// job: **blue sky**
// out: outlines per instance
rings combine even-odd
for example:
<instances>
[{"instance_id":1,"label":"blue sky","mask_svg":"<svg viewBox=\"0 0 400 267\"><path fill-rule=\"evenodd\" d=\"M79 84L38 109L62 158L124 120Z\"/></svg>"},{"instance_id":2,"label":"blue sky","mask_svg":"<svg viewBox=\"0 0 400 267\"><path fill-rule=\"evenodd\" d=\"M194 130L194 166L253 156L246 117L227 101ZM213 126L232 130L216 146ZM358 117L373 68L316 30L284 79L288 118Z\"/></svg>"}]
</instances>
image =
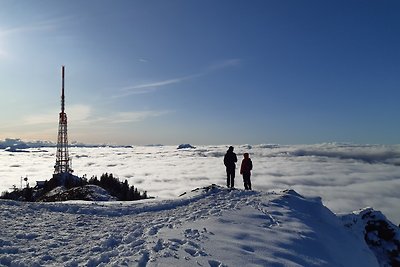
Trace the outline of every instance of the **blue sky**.
<instances>
[{"instance_id":1,"label":"blue sky","mask_svg":"<svg viewBox=\"0 0 400 267\"><path fill-rule=\"evenodd\" d=\"M69 121L69 140L90 143L136 144L177 144L181 143L204 144L274 143L287 144L333 142L378 143L386 144L399 143L400 129L400 89L400 2L359 0L337 1L274 1L270 0L234 1L204 1L186 0L156 1L20 1L2 0L0 4L0 138L17 137L28 140L56 140L61 86L61 64L66 67L66 110Z\"/></svg>"}]
</instances>

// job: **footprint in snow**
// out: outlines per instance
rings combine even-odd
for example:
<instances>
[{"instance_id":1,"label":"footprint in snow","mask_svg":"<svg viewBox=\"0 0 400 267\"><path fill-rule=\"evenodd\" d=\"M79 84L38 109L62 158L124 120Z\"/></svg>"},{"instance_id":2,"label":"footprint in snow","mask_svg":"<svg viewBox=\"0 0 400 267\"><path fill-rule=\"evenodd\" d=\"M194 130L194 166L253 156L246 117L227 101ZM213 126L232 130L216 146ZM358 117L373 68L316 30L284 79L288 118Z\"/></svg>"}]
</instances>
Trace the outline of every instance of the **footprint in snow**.
<instances>
[{"instance_id":1,"label":"footprint in snow","mask_svg":"<svg viewBox=\"0 0 400 267\"><path fill-rule=\"evenodd\" d=\"M159 252L161 250L165 248L165 247L164 243L162 239L158 239L157 243L153 248L153 249L155 252Z\"/></svg>"},{"instance_id":2,"label":"footprint in snow","mask_svg":"<svg viewBox=\"0 0 400 267\"><path fill-rule=\"evenodd\" d=\"M193 257L203 256L207 256L208 254L201 250L194 249L190 248L185 248L184 251L191 255Z\"/></svg>"},{"instance_id":3,"label":"footprint in snow","mask_svg":"<svg viewBox=\"0 0 400 267\"><path fill-rule=\"evenodd\" d=\"M249 246L243 245L242 244L241 249L242 249L248 252L255 252L254 248Z\"/></svg>"},{"instance_id":4,"label":"footprint in snow","mask_svg":"<svg viewBox=\"0 0 400 267\"><path fill-rule=\"evenodd\" d=\"M184 236L189 239L198 239L200 237L200 233L199 230L195 229L194 230L190 229L186 229L184 232Z\"/></svg>"},{"instance_id":5,"label":"footprint in snow","mask_svg":"<svg viewBox=\"0 0 400 267\"><path fill-rule=\"evenodd\" d=\"M222 263L216 260L209 260L208 262L210 266L211 267L224 267L227 266Z\"/></svg>"},{"instance_id":6,"label":"footprint in snow","mask_svg":"<svg viewBox=\"0 0 400 267\"><path fill-rule=\"evenodd\" d=\"M160 228L162 228L162 226L158 225L159 226L154 226L149 229L147 233L150 235L154 235L157 234L157 233Z\"/></svg>"},{"instance_id":7,"label":"footprint in snow","mask_svg":"<svg viewBox=\"0 0 400 267\"><path fill-rule=\"evenodd\" d=\"M198 256L197 251L193 249L189 248L185 248L184 250L193 257Z\"/></svg>"},{"instance_id":8,"label":"footprint in snow","mask_svg":"<svg viewBox=\"0 0 400 267\"><path fill-rule=\"evenodd\" d=\"M172 242L177 243L181 245L185 244L187 242L184 240L178 239L172 238L174 239L168 239Z\"/></svg>"}]
</instances>

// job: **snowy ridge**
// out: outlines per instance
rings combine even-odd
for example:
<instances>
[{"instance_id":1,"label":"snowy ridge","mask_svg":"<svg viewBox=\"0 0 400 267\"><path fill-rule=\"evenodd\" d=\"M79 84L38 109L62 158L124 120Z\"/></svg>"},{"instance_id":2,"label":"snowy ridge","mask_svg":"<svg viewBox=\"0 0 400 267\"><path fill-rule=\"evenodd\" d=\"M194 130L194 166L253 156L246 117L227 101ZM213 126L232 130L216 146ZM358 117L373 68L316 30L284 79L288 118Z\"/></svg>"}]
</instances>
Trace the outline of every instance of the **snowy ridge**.
<instances>
[{"instance_id":1,"label":"snowy ridge","mask_svg":"<svg viewBox=\"0 0 400 267\"><path fill-rule=\"evenodd\" d=\"M371 208L366 208L347 215L343 215L342 218L345 226L348 227L364 238L370 248L376 256L381 266L400 266L400 232L399 228L388 220L380 211L376 211Z\"/></svg>"},{"instance_id":2,"label":"snowy ridge","mask_svg":"<svg viewBox=\"0 0 400 267\"><path fill-rule=\"evenodd\" d=\"M40 140L34 141L24 141L18 138L7 138L4 140L0 140L0 149L6 149L10 152L34 152L34 150L29 151L24 149L35 148L52 147L56 147L57 145L56 143L49 141L44 141ZM124 147L129 148L133 146L122 146L106 144L85 144L74 141L70 143L70 147L92 148L101 147Z\"/></svg>"},{"instance_id":3,"label":"snowy ridge","mask_svg":"<svg viewBox=\"0 0 400 267\"><path fill-rule=\"evenodd\" d=\"M263 192L236 190L230 190L214 185L194 190L174 200L146 200L131 202L94 202L72 201L60 203L25 203L10 201L0 201L0 217L3 226L0 238L0 264L7 266L41 266L46 265L71 266L247 266L379 266L375 257L362 238L343 226L342 221L321 203L320 198L306 198L291 190L279 192Z\"/></svg>"}]
</instances>

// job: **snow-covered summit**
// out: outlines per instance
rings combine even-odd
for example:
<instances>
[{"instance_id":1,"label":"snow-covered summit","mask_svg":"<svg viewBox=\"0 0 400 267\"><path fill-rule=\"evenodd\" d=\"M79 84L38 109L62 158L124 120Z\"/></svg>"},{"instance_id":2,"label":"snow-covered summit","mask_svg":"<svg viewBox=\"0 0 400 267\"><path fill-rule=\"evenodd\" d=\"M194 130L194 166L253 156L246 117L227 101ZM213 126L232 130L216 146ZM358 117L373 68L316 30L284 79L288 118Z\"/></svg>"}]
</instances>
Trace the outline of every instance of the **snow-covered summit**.
<instances>
[{"instance_id":1,"label":"snow-covered summit","mask_svg":"<svg viewBox=\"0 0 400 267\"><path fill-rule=\"evenodd\" d=\"M99 186L93 185L86 185L84 186L74 187L70 189L67 189L63 186L57 187L50 191L45 196L41 197L40 201L51 202L57 201L74 200L100 201L114 201L118 199L114 197L107 191Z\"/></svg>"},{"instance_id":2,"label":"snow-covered summit","mask_svg":"<svg viewBox=\"0 0 400 267\"><path fill-rule=\"evenodd\" d=\"M343 221L323 205L320 198L306 198L291 190L276 192L266 192L231 190L214 185L194 190L172 200L144 200L132 202L74 202L52 203L26 203L0 200L0 219L3 225L0 240L0 265L13 266L40 266L44 265L75 266L325 266L379 266L378 261L361 236L351 229L343 226Z\"/></svg>"}]
</instances>

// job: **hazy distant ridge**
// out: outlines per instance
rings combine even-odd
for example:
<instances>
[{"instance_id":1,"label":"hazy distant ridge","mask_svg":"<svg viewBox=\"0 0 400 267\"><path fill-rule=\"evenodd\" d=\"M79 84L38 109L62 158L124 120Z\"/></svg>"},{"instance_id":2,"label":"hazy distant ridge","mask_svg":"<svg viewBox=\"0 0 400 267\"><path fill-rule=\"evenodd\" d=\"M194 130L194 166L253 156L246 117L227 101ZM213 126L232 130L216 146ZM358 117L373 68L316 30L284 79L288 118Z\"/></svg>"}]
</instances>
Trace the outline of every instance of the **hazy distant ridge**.
<instances>
[{"instance_id":1,"label":"hazy distant ridge","mask_svg":"<svg viewBox=\"0 0 400 267\"><path fill-rule=\"evenodd\" d=\"M11 150L22 149L34 148L51 147L55 147L58 145L57 144L51 141L45 141L41 140L33 141L24 141L18 138L7 138L4 140L0 140L0 149L5 149L10 148ZM124 146L113 145L107 144L86 144L74 141L70 143L71 148L72 147L126 147Z\"/></svg>"}]
</instances>

